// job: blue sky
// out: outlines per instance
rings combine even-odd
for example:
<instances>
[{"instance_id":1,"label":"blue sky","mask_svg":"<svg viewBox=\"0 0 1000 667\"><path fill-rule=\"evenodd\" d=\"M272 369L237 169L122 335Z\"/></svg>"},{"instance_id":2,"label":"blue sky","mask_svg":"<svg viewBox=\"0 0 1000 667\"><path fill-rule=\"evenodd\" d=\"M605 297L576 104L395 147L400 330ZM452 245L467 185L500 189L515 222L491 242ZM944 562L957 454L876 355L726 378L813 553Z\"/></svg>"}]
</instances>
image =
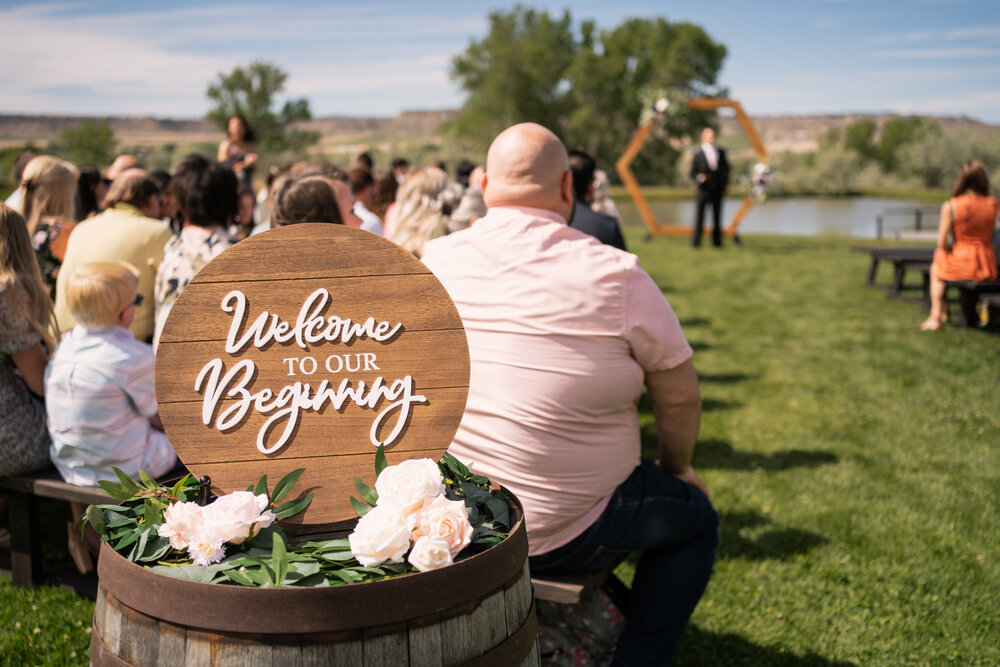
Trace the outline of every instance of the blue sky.
<instances>
[{"instance_id":1,"label":"blue sky","mask_svg":"<svg viewBox=\"0 0 1000 667\"><path fill-rule=\"evenodd\" d=\"M451 59L487 33L490 10L509 10L514 4L463 2L303 2L272 0L265 2L0 2L0 63L0 113L148 115L160 117L199 117L209 108L203 91L218 73L258 58L278 65L289 73L287 95L308 97L314 115L393 115L401 110L456 108L462 103L462 91L448 76ZM751 114L887 112L966 116L1000 124L1000 0L835 0L701 1L588 0L571 4L574 20L594 19L600 27L612 28L631 16L695 22L730 50L719 81ZM543 1L522 4L559 13L569 3Z\"/></svg>"}]
</instances>

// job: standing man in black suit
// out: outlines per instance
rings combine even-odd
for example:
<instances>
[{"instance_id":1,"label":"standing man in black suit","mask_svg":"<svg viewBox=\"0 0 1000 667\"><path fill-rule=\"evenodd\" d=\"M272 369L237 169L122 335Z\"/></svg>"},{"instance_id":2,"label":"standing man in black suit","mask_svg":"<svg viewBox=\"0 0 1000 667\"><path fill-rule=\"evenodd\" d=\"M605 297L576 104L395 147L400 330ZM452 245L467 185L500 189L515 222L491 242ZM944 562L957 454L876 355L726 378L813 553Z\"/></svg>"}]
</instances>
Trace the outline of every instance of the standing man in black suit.
<instances>
[{"instance_id":1,"label":"standing man in black suit","mask_svg":"<svg viewBox=\"0 0 1000 667\"><path fill-rule=\"evenodd\" d=\"M692 160L690 176L697 182L696 207L696 219L692 241L693 247L698 248L702 239L704 220L705 205L711 203L713 211L713 223L712 240L715 247L722 247L721 222L722 201L729 178L729 167L725 152L715 145L716 134L714 128L705 127L700 134L701 147Z\"/></svg>"},{"instance_id":2,"label":"standing man in black suit","mask_svg":"<svg viewBox=\"0 0 1000 667\"><path fill-rule=\"evenodd\" d=\"M594 178L596 167L596 159L580 148L568 151L569 164L572 175L575 203L569 226L597 238L603 243L627 251L624 238L616 218L593 211L590 206L593 198Z\"/></svg>"}]
</instances>

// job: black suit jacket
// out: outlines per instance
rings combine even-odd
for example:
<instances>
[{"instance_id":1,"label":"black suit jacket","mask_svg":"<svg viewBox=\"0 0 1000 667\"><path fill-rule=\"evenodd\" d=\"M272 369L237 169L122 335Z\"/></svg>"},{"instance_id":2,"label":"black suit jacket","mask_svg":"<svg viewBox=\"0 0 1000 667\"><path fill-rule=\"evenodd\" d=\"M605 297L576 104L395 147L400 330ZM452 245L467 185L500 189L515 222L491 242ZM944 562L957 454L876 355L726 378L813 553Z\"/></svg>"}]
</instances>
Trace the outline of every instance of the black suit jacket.
<instances>
[{"instance_id":1,"label":"black suit jacket","mask_svg":"<svg viewBox=\"0 0 1000 667\"><path fill-rule=\"evenodd\" d=\"M697 184L699 189L715 194L721 195L728 183L729 177L729 167L725 152L722 148L717 148L719 156L716 170L711 170L704 152L700 148L692 159L690 177L695 180L698 174L706 174L706 180Z\"/></svg>"},{"instance_id":2,"label":"black suit jacket","mask_svg":"<svg viewBox=\"0 0 1000 667\"><path fill-rule=\"evenodd\" d=\"M576 201L572 218L569 226L595 237L603 243L623 250L627 250L618 222L615 218L595 212L583 203Z\"/></svg>"}]
</instances>

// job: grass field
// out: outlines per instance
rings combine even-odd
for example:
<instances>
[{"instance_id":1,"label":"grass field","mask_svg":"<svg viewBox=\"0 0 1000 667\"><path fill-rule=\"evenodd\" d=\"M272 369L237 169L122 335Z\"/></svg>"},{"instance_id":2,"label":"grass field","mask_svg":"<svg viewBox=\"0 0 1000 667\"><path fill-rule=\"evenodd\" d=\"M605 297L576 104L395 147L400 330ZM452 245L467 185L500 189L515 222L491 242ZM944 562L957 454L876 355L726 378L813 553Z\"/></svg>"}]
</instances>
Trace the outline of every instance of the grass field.
<instances>
[{"instance_id":1,"label":"grass field","mask_svg":"<svg viewBox=\"0 0 1000 667\"><path fill-rule=\"evenodd\" d=\"M674 306L696 353L705 413L694 464L711 491L722 522L716 571L677 652L676 665L1000 665L1000 451L999 337L972 330L917 331L925 313L917 303L887 299L884 291L863 287L868 256L850 252L848 240L748 236L742 248L690 250L682 239L658 239L643 245L637 232L627 239ZM26 594L0 579L0 664L85 664L92 602L50 587ZM654 443L652 417L644 404L642 418L646 447ZM630 578L627 562L619 572Z\"/></svg>"}]
</instances>

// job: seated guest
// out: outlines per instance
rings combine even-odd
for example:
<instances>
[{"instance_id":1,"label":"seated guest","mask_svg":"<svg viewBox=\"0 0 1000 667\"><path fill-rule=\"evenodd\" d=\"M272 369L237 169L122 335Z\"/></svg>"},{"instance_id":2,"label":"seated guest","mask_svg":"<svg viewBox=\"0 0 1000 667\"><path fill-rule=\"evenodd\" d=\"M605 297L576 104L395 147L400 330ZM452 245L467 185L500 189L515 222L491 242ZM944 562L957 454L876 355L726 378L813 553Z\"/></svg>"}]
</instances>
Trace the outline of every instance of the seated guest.
<instances>
[{"instance_id":1,"label":"seated guest","mask_svg":"<svg viewBox=\"0 0 1000 667\"><path fill-rule=\"evenodd\" d=\"M143 170L132 169L119 176L110 187L107 196L107 209L76 228L69 241L57 284L55 311L61 330L68 331L77 323L61 291L69 277L78 266L92 262L125 261L140 270L139 291L143 298L130 327L137 339L147 341L151 339L154 327L153 288L156 273L161 261L164 246L170 237L169 227L159 219L159 194L157 186Z\"/></svg>"},{"instance_id":2,"label":"seated guest","mask_svg":"<svg viewBox=\"0 0 1000 667\"><path fill-rule=\"evenodd\" d=\"M383 220L383 236L391 239L392 221L395 210L395 203L399 185L393 171L387 170L375 178L374 194L371 209L373 213Z\"/></svg>"},{"instance_id":3,"label":"seated guest","mask_svg":"<svg viewBox=\"0 0 1000 667\"><path fill-rule=\"evenodd\" d=\"M136 340L128 329L142 296L138 294L139 272L125 262L101 262L82 265L73 272L65 285L66 301L78 324L61 341L45 372L46 407L52 443L50 453L53 462L66 482L81 485L96 485L99 480L116 480L112 465L135 477L140 469L155 477L170 471L176 463L176 456L160 424L154 389L154 358L151 346Z\"/></svg>"},{"instance_id":4,"label":"seated guest","mask_svg":"<svg viewBox=\"0 0 1000 667\"><path fill-rule=\"evenodd\" d=\"M964 164L953 189L953 195L941 208L937 247L930 271L930 316L921 324L921 330L937 330L948 320L945 281L969 280L973 281L994 280L997 276L997 253L992 244L998 211L998 200L991 195L989 180L985 167L980 162L973 160Z\"/></svg>"},{"instance_id":5,"label":"seated guest","mask_svg":"<svg viewBox=\"0 0 1000 667\"><path fill-rule=\"evenodd\" d=\"M575 203L567 153L556 135L540 125L526 122L503 131L490 146L482 192L489 211L466 231L427 242L423 259L453 298L465 326L472 361L468 404L449 452L513 491L524 505L532 573L595 572L632 551L642 551L631 592L631 612L615 653L615 665L666 665L708 581L713 564L718 522L704 486L691 465L700 419L700 399L690 346L661 290L641 268L636 258L566 225ZM641 460L637 404L645 386L653 404L659 447L659 461Z\"/></svg>"},{"instance_id":6,"label":"seated guest","mask_svg":"<svg viewBox=\"0 0 1000 667\"><path fill-rule=\"evenodd\" d=\"M610 186L607 174L604 170L597 169L594 173L591 208L595 211L614 218L620 220L620 216L616 205L610 194Z\"/></svg>"},{"instance_id":7,"label":"seated guest","mask_svg":"<svg viewBox=\"0 0 1000 667\"><path fill-rule=\"evenodd\" d=\"M59 270L65 255L68 242L75 227L75 200L79 173L75 166L68 162L48 155L42 155L30 160L22 175L22 185L24 192L20 205L20 212L25 220L45 283L53 297Z\"/></svg>"},{"instance_id":8,"label":"seated guest","mask_svg":"<svg viewBox=\"0 0 1000 667\"><path fill-rule=\"evenodd\" d=\"M24 169L31 160L39 155L35 150L28 149L19 153L15 159L12 170L13 182L17 184L17 188L8 196L4 203L12 209L18 211L20 207L20 203L23 196L23 187L21 183Z\"/></svg>"},{"instance_id":9,"label":"seated guest","mask_svg":"<svg viewBox=\"0 0 1000 667\"><path fill-rule=\"evenodd\" d=\"M46 468L49 464L49 438L46 422L44 399L44 371L50 352L55 349L59 334L49 298L44 285L23 218L11 208L0 203L0 476L22 474Z\"/></svg>"},{"instance_id":10,"label":"seated guest","mask_svg":"<svg viewBox=\"0 0 1000 667\"><path fill-rule=\"evenodd\" d=\"M380 235L384 234L382 220L368 208L373 205L374 189L375 183L370 171L360 168L354 168L349 171L352 194L354 198L353 212L362 220L361 229Z\"/></svg>"},{"instance_id":11,"label":"seated guest","mask_svg":"<svg viewBox=\"0 0 1000 667\"><path fill-rule=\"evenodd\" d=\"M481 166L475 166L468 175L465 189L458 204L452 211L447 223L447 231L451 233L467 228L475 220L486 214L486 207L483 201L481 185L484 173Z\"/></svg>"},{"instance_id":12,"label":"seated guest","mask_svg":"<svg viewBox=\"0 0 1000 667\"><path fill-rule=\"evenodd\" d=\"M580 149L569 150L569 162L573 177L573 188L576 201L569 226L596 237L601 242L626 251L626 245L617 220L609 216L596 212L591 206L593 200L594 178L596 163L592 156Z\"/></svg>"},{"instance_id":13,"label":"seated guest","mask_svg":"<svg viewBox=\"0 0 1000 667\"><path fill-rule=\"evenodd\" d=\"M271 214L272 226L277 227L309 222L343 224L340 207L332 185L328 176L312 175L287 177L277 182Z\"/></svg>"},{"instance_id":14,"label":"seated guest","mask_svg":"<svg viewBox=\"0 0 1000 667\"><path fill-rule=\"evenodd\" d=\"M84 166L79 168L79 177L77 190L75 220L78 222L94 216L103 210L101 203L105 200L107 192L107 183L95 166Z\"/></svg>"},{"instance_id":15,"label":"seated guest","mask_svg":"<svg viewBox=\"0 0 1000 667\"><path fill-rule=\"evenodd\" d=\"M183 221L182 229L165 244L156 275L154 288L155 312L154 348L158 345L159 337L172 307L181 292L201 268L236 242L227 229L237 215L239 184L236 175L229 166L209 159L197 153L186 157L175 169L170 187Z\"/></svg>"},{"instance_id":16,"label":"seated guest","mask_svg":"<svg viewBox=\"0 0 1000 667\"><path fill-rule=\"evenodd\" d=\"M445 216L443 215L441 197L448 185L448 178L446 172L434 167L428 167L409 174L400 186L397 194L395 218L392 241L419 257L427 240L445 233Z\"/></svg>"}]
</instances>

